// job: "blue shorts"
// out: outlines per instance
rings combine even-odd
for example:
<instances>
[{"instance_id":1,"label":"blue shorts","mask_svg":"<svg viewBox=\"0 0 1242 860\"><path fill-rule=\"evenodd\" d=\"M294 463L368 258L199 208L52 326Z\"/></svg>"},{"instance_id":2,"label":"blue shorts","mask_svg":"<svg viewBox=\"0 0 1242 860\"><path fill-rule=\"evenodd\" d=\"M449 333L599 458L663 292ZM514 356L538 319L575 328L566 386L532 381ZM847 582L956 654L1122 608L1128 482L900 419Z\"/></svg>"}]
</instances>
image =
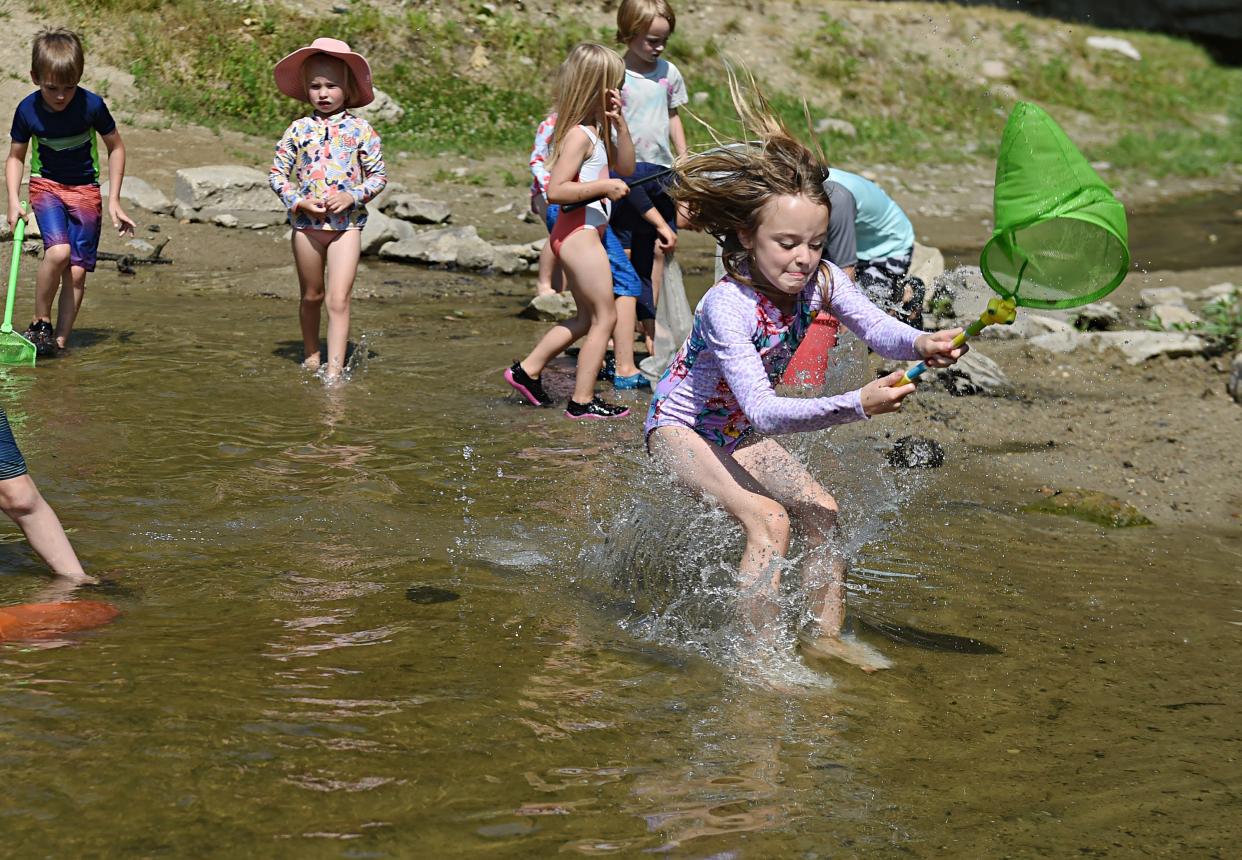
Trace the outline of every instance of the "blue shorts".
<instances>
[{"instance_id":1,"label":"blue shorts","mask_svg":"<svg viewBox=\"0 0 1242 860\"><path fill-rule=\"evenodd\" d=\"M68 186L40 177L31 177L29 185L29 199L42 236L45 249L62 244L70 247L70 264L90 272L95 270L102 223L102 210L100 186L96 184Z\"/></svg>"},{"instance_id":2,"label":"blue shorts","mask_svg":"<svg viewBox=\"0 0 1242 860\"><path fill-rule=\"evenodd\" d=\"M6 414L0 408L0 480L6 480L19 477L27 473L27 466L13 436Z\"/></svg>"},{"instance_id":3,"label":"blue shorts","mask_svg":"<svg viewBox=\"0 0 1242 860\"><path fill-rule=\"evenodd\" d=\"M614 295L618 296L639 298L642 294L644 286L628 257L621 242L611 228L605 230L603 240L611 268ZM548 204L545 222L550 233L561 210L559 204ZM638 319L654 318L654 313L644 313L643 302L639 301Z\"/></svg>"}]
</instances>

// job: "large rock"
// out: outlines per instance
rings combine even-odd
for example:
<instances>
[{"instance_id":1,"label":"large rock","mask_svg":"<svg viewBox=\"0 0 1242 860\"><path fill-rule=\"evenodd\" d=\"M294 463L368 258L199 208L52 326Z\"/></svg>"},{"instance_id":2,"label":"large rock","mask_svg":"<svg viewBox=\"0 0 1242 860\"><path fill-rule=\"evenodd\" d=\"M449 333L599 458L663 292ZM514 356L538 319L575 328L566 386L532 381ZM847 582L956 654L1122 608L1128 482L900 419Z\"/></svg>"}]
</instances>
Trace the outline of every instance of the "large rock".
<instances>
[{"instance_id":1,"label":"large rock","mask_svg":"<svg viewBox=\"0 0 1242 860\"><path fill-rule=\"evenodd\" d=\"M1227 382L1227 390L1236 402L1242 404L1242 351L1234 356L1232 364L1229 378Z\"/></svg>"},{"instance_id":2,"label":"large rock","mask_svg":"<svg viewBox=\"0 0 1242 860\"><path fill-rule=\"evenodd\" d=\"M1122 352L1130 364L1138 364L1160 356L1172 358L1203 355L1207 344L1198 336L1180 333L1146 331L1080 332L1072 329L1068 331L1053 332L1031 338L1029 343L1033 346L1059 353L1071 352L1080 347L1094 347L1098 352L1110 347Z\"/></svg>"},{"instance_id":3,"label":"large rock","mask_svg":"<svg viewBox=\"0 0 1242 860\"><path fill-rule=\"evenodd\" d=\"M120 196L123 202L132 204L147 211L159 214L172 214L174 206L173 202L159 190L140 178L132 176L126 176L122 184ZM110 181L105 181L101 186L100 191L103 201L107 201L110 191Z\"/></svg>"},{"instance_id":4,"label":"large rock","mask_svg":"<svg viewBox=\"0 0 1242 860\"><path fill-rule=\"evenodd\" d=\"M534 297L520 313L522 317L544 321L556 322L571 319L578 313L572 295L567 291L560 293L552 293Z\"/></svg>"},{"instance_id":5,"label":"large rock","mask_svg":"<svg viewBox=\"0 0 1242 860\"><path fill-rule=\"evenodd\" d=\"M378 254L384 245L413 237L415 233L414 228L406 222L392 218L376 210L370 210L362 232L361 241L363 255L369 255Z\"/></svg>"},{"instance_id":6,"label":"large rock","mask_svg":"<svg viewBox=\"0 0 1242 860\"><path fill-rule=\"evenodd\" d=\"M976 349L971 349L954 365L939 372L938 377L941 382L950 393L957 396L981 395L990 396L1000 396L1011 390L1012 385L998 364L982 354Z\"/></svg>"},{"instance_id":7,"label":"large rock","mask_svg":"<svg viewBox=\"0 0 1242 860\"><path fill-rule=\"evenodd\" d=\"M380 249L380 256L406 262L456 265L466 268L488 268L492 266L495 254L491 245L479 237L473 225L418 232L408 238L386 244Z\"/></svg>"},{"instance_id":8,"label":"large rock","mask_svg":"<svg viewBox=\"0 0 1242 860\"><path fill-rule=\"evenodd\" d=\"M253 168L235 165L215 165L181 169L177 171L175 179L175 197L178 204L204 215L204 210L230 211L241 210L284 214L284 205L269 187L267 174Z\"/></svg>"},{"instance_id":9,"label":"large rock","mask_svg":"<svg viewBox=\"0 0 1242 860\"><path fill-rule=\"evenodd\" d=\"M405 115L405 109L386 93L377 88L373 88L374 100L368 105L354 111L372 124L396 125Z\"/></svg>"},{"instance_id":10,"label":"large rock","mask_svg":"<svg viewBox=\"0 0 1242 860\"><path fill-rule=\"evenodd\" d=\"M995 324L984 328L980 336L992 339L1027 339L1047 334L1072 333L1076 331L1072 325L1055 317L1036 312L1020 311L1013 322L1009 324Z\"/></svg>"},{"instance_id":11,"label":"large rock","mask_svg":"<svg viewBox=\"0 0 1242 860\"><path fill-rule=\"evenodd\" d=\"M411 194L393 194L384 202L383 207L386 212L394 217L414 223L427 224L447 223L451 218L451 210L448 205L442 202L427 199Z\"/></svg>"}]
</instances>

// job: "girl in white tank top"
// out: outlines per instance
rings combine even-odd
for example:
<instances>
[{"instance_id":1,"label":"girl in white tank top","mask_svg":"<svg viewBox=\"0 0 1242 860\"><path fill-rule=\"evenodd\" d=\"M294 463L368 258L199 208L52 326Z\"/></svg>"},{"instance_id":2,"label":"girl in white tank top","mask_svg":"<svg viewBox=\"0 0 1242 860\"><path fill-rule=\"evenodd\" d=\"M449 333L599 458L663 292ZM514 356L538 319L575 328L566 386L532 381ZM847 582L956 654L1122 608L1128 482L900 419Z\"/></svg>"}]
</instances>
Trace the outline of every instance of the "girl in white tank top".
<instances>
[{"instance_id":1,"label":"girl in white tank top","mask_svg":"<svg viewBox=\"0 0 1242 860\"><path fill-rule=\"evenodd\" d=\"M540 374L547 363L581 338L574 389L564 414L574 420L625 417L629 408L606 403L594 395L594 387L616 319L611 270L601 237L608 223L611 201L627 195L629 188L623 180L609 178L609 167L624 176L635 172L634 147L621 110L620 91L626 68L618 55L600 44L582 43L575 47L560 68L558 83L557 124L553 146L553 161L546 195L550 204L587 204L559 215L548 241L560 262L577 307L577 317L552 327L527 357L505 370L505 380L530 404L550 407L554 402L541 385Z\"/></svg>"}]
</instances>

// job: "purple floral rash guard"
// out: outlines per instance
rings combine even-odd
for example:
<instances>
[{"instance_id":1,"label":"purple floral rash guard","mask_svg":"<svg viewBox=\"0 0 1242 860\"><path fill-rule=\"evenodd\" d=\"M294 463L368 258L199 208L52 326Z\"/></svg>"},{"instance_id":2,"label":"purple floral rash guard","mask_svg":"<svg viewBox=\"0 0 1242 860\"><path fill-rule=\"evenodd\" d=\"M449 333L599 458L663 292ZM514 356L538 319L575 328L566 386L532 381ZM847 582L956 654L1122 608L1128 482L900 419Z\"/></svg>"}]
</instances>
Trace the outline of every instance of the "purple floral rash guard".
<instances>
[{"instance_id":1,"label":"purple floral rash guard","mask_svg":"<svg viewBox=\"0 0 1242 860\"><path fill-rule=\"evenodd\" d=\"M778 396L774 388L823 303L818 271L802 291L792 312L784 315L768 297L726 275L706 293L696 310L690 334L656 386L644 429L647 434L660 426L681 426L693 429L710 442L732 452L750 428L766 436L808 431L866 418L858 390L832 396L810 398ZM832 281L828 310L882 357L907 360L919 359L914 342L923 332L898 321L878 309L838 267L825 264Z\"/></svg>"}]
</instances>

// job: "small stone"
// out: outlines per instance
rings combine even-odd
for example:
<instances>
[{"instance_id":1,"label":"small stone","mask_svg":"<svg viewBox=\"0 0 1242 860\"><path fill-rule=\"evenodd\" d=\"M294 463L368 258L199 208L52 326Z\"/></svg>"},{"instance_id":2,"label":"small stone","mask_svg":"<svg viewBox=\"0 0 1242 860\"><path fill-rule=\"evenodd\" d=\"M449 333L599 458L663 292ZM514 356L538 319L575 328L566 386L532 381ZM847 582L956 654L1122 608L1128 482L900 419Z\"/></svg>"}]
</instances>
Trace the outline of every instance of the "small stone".
<instances>
[{"instance_id":1,"label":"small stone","mask_svg":"<svg viewBox=\"0 0 1242 860\"><path fill-rule=\"evenodd\" d=\"M1151 525L1151 521L1136 508L1128 503L1099 491L1075 489L1060 491L1027 506L1025 510L1073 517L1107 527L1116 528Z\"/></svg>"},{"instance_id":2,"label":"small stone","mask_svg":"<svg viewBox=\"0 0 1242 860\"><path fill-rule=\"evenodd\" d=\"M1199 298L1204 301L1216 301L1224 299L1241 291L1232 282L1224 282L1209 287L1200 292Z\"/></svg>"},{"instance_id":3,"label":"small stone","mask_svg":"<svg viewBox=\"0 0 1242 860\"><path fill-rule=\"evenodd\" d=\"M846 120L835 118L822 118L815 125L814 130L816 134L833 134L849 138L855 138L857 135L857 129L853 124Z\"/></svg>"},{"instance_id":4,"label":"small stone","mask_svg":"<svg viewBox=\"0 0 1242 860\"><path fill-rule=\"evenodd\" d=\"M1073 326L1080 331L1089 331L1108 330L1118 327L1121 322L1120 310L1110 302L1104 301L1086 305L1073 311L1070 318Z\"/></svg>"},{"instance_id":5,"label":"small stone","mask_svg":"<svg viewBox=\"0 0 1242 860\"><path fill-rule=\"evenodd\" d=\"M1009 73L1007 67L1003 62L995 60L989 60L982 63L980 67L980 72L985 78L996 79L1003 79L1008 77Z\"/></svg>"},{"instance_id":6,"label":"small stone","mask_svg":"<svg viewBox=\"0 0 1242 860\"><path fill-rule=\"evenodd\" d=\"M697 91L691 96L692 103L696 105L701 105L705 104L709 101L710 97L709 93L702 91Z\"/></svg>"},{"instance_id":7,"label":"small stone","mask_svg":"<svg viewBox=\"0 0 1242 860\"><path fill-rule=\"evenodd\" d=\"M944 464L944 452L942 446L933 440L917 436L906 436L898 438L886 456L890 465L900 468L938 468Z\"/></svg>"},{"instance_id":8,"label":"small stone","mask_svg":"<svg viewBox=\"0 0 1242 860\"><path fill-rule=\"evenodd\" d=\"M1156 321L1166 330L1172 330L1182 327L1193 327L1202 322L1201 318L1189 310L1182 304L1159 304L1152 308L1152 319Z\"/></svg>"},{"instance_id":9,"label":"small stone","mask_svg":"<svg viewBox=\"0 0 1242 860\"><path fill-rule=\"evenodd\" d=\"M510 202L493 209L493 214L506 214L513 211L516 207L516 203Z\"/></svg>"},{"instance_id":10,"label":"small stone","mask_svg":"<svg viewBox=\"0 0 1242 860\"><path fill-rule=\"evenodd\" d=\"M1163 304L1167 305L1184 304L1186 299L1186 293L1178 287L1173 286L1142 289L1140 293L1140 306L1151 308Z\"/></svg>"},{"instance_id":11,"label":"small stone","mask_svg":"<svg viewBox=\"0 0 1242 860\"><path fill-rule=\"evenodd\" d=\"M1108 36L1091 36L1086 39L1087 46L1098 50L1116 53L1135 61L1141 61L1141 55L1131 42L1123 38Z\"/></svg>"},{"instance_id":12,"label":"small stone","mask_svg":"<svg viewBox=\"0 0 1242 860\"><path fill-rule=\"evenodd\" d=\"M556 322L571 319L577 315L577 309L572 294L567 292L547 294L534 297L527 305L519 315L526 318L544 321Z\"/></svg>"},{"instance_id":13,"label":"small stone","mask_svg":"<svg viewBox=\"0 0 1242 860\"><path fill-rule=\"evenodd\" d=\"M226 213L222 213L213 217L212 222L218 226L229 228L237 228L239 221L236 216Z\"/></svg>"},{"instance_id":14,"label":"small stone","mask_svg":"<svg viewBox=\"0 0 1242 860\"><path fill-rule=\"evenodd\" d=\"M1226 390L1235 401L1242 405L1242 351L1234 356L1231 367L1229 378L1226 385Z\"/></svg>"},{"instance_id":15,"label":"small stone","mask_svg":"<svg viewBox=\"0 0 1242 860\"><path fill-rule=\"evenodd\" d=\"M140 254L149 255L155 250L155 246L151 243L143 239L135 238L126 242L126 247L132 249Z\"/></svg>"},{"instance_id":16,"label":"small stone","mask_svg":"<svg viewBox=\"0 0 1242 860\"><path fill-rule=\"evenodd\" d=\"M1012 385L998 364L974 348L961 357L957 363L939 373L937 377L950 394L957 396L983 395L988 396L1000 396L1011 390Z\"/></svg>"}]
</instances>

